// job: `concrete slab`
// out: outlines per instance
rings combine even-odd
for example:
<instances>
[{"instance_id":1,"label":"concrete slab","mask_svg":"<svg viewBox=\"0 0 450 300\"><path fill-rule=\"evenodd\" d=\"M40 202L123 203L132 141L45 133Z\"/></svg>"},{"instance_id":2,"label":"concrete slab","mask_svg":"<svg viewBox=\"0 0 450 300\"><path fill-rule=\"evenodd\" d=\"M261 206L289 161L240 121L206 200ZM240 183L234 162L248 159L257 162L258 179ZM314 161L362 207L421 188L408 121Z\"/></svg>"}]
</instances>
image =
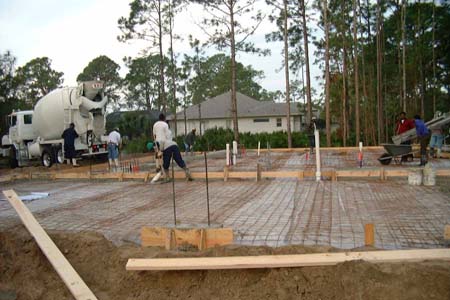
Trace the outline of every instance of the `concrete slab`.
<instances>
[{"instance_id":1,"label":"concrete slab","mask_svg":"<svg viewBox=\"0 0 450 300\"><path fill-rule=\"evenodd\" d=\"M440 187L408 186L405 181L363 181L325 182L299 181L292 179L277 179L258 182L247 181L211 182L209 187L210 197L211 222L216 226L233 227L237 244L278 246L291 244L328 245L340 248L352 248L364 245L364 223L375 223L375 247L389 249L445 247L443 235L445 225L450 223L450 194L441 191ZM46 230L95 231L100 232L117 244L127 241L138 242L139 231L142 226L174 226L171 184L153 185L140 182L122 182L20 181L3 185L1 189L15 189L19 195L34 192L50 192L49 198L25 203ZM206 189L204 181L176 182L177 226L203 226L207 224ZM18 217L7 201L0 201L0 228L5 229L20 224Z\"/></svg>"}]
</instances>

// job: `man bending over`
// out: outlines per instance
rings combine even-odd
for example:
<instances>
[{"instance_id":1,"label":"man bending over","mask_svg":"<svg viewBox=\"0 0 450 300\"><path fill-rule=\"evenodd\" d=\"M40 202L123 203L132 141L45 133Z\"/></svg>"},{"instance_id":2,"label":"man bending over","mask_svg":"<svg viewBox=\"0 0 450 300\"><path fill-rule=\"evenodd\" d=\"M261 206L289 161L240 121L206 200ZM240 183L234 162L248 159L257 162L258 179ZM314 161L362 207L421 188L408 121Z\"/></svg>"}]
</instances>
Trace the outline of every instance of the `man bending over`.
<instances>
[{"instance_id":1,"label":"man bending over","mask_svg":"<svg viewBox=\"0 0 450 300\"><path fill-rule=\"evenodd\" d=\"M192 180L190 172L182 158L178 146L172 139L172 134L166 122L165 116L162 112L159 116L159 121L156 122L153 127L153 135L155 143L158 143L160 151L162 151L163 155L163 167L165 175L165 181L169 181L169 171L170 161L172 157L181 169L182 168L185 172L187 180Z\"/></svg>"}]
</instances>

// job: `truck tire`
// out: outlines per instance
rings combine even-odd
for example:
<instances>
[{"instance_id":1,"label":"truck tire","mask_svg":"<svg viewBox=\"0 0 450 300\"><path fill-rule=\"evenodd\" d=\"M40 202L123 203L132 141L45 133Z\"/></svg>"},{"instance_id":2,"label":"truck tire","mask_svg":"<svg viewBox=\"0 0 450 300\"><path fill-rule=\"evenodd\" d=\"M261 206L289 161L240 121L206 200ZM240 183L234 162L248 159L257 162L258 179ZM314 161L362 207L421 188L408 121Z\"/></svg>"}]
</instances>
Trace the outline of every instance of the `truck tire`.
<instances>
[{"instance_id":1,"label":"truck tire","mask_svg":"<svg viewBox=\"0 0 450 300\"><path fill-rule=\"evenodd\" d=\"M54 153L55 155L54 160L56 163L63 164L64 162L64 153L61 147L58 147L54 148Z\"/></svg>"},{"instance_id":2,"label":"truck tire","mask_svg":"<svg viewBox=\"0 0 450 300\"><path fill-rule=\"evenodd\" d=\"M16 155L16 151L15 147L11 147L10 149L9 162L10 167L13 169L18 167L18 161Z\"/></svg>"},{"instance_id":3,"label":"truck tire","mask_svg":"<svg viewBox=\"0 0 450 300\"><path fill-rule=\"evenodd\" d=\"M54 161L53 155L49 149L44 149L41 158L41 162L43 166L48 167L48 168L51 167Z\"/></svg>"}]
</instances>

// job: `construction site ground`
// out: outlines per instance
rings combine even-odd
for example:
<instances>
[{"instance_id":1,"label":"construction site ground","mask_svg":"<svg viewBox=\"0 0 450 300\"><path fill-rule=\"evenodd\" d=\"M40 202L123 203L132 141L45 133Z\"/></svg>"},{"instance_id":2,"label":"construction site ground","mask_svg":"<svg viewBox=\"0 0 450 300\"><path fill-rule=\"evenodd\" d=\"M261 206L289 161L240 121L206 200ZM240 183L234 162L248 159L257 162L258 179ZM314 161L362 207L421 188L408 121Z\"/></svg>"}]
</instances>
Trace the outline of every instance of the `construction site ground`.
<instances>
[{"instance_id":1,"label":"construction site ground","mask_svg":"<svg viewBox=\"0 0 450 300\"><path fill-rule=\"evenodd\" d=\"M139 234L142 226L159 227L203 228L208 226L206 181L201 179L190 182L175 180L176 221L174 215L172 184L151 184L142 180L21 180L1 183L2 190L13 189L20 195L42 192L49 193L48 197L25 202L27 206L92 289L99 299L205 299L450 299L450 264L446 262L395 264L346 263L331 267L226 271L145 272L125 273L126 258L135 257L202 256L276 254L338 251L364 248L364 225L370 223L375 225L375 249L448 248L443 228L450 223L450 177L438 177L436 186L410 186L406 177L383 180L375 178L356 178L334 181L325 178L318 182L314 178L248 179L210 180L208 185L211 227L231 227L234 232L234 245L206 250L202 252L168 251L158 248L141 248ZM16 213L4 196L0 196L0 275L0 299L72 299L31 238L24 230ZM305 151L283 152L264 152L258 157L255 151L249 151L239 158L232 171L256 171L258 162L264 171L280 171L315 170L315 155L308 155ZM349 150L322 150L322 169L359 169L357 148ZM80 169L58 164L48 170L35 166L13 171L1 169L2 175L20 172L108 172L106 164L93 164L84 160ZM126 171L129 165L138 165L141 172L155 170L151 155L122 157ZM382 167L377 159L384 151L380 148L364 150L363 170ZM208 153L208 172L224 171L225 153L220 152ZM205 156L198 154L185 159L192 172L205 172ZM450 169L450 159L434 159L429 162L434 169ZM416 159L412 162L388 165L387 169L416 169L419 163Z\"/></svg>"}]
</instances>

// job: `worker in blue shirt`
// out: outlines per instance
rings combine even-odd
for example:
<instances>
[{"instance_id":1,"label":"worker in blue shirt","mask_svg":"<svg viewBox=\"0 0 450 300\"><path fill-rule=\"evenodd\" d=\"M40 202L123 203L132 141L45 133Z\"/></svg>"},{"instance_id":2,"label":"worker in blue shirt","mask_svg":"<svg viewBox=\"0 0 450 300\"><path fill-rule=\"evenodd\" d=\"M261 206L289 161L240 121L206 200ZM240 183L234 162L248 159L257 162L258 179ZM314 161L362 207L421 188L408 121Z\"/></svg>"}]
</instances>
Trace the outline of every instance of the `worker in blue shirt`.
<instances>
[{"instance_id":1,"label":"worker in blue shirt","mask_svg":"<svg viewBox=\"0 0 450 300\"><path fill-rule=\"evenodd\" d=\"M424 122L421 119L419 115L415 115L414 117L414 121L416 130L416 134L419 140L420 144L420 155L421 153L420 165L423 166L427 163L427 146L429 142L430 134L430 133Z\"/></svg>"}]
</instances>

